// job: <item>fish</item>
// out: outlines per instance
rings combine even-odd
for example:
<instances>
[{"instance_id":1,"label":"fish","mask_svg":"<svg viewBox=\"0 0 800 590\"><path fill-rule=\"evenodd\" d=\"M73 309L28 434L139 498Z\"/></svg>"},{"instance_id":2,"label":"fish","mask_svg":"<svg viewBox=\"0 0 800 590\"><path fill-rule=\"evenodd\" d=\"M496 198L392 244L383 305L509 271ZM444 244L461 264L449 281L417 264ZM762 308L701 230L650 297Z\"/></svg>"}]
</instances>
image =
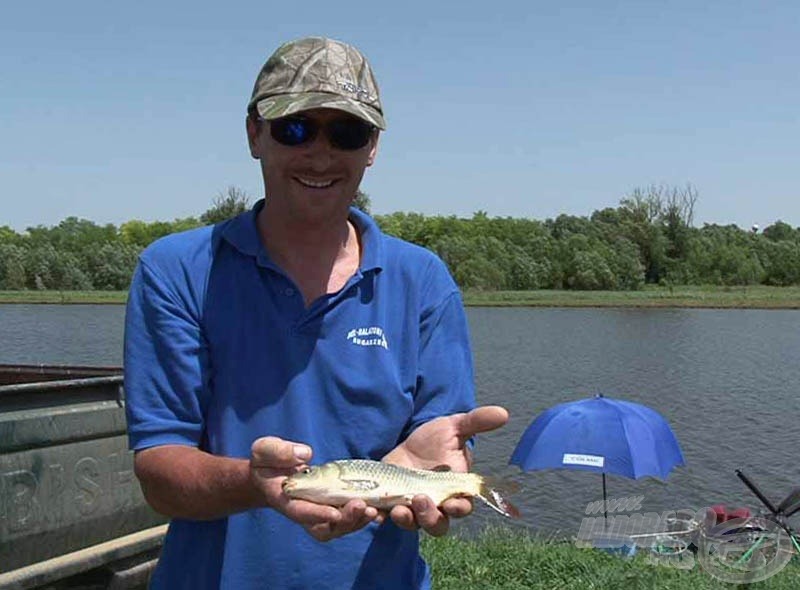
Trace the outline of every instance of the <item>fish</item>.
<instances>
[{"instance_id":1,"label":"fish","mask_svg":"<svg viewBox=\"0 0 800 590\"><path fill-rule=\"evenodd\" d=\"M290 497L333 506L342 506L352 499L361 499L368 505L385 511L397 505L410 506L413 497L418 494L428 495L438 507L447 499L458 497L477 497L498 513L510 518L520 518L520 511L502 495L518 491L518 487L514 482L481 476L476 473L465 473L455 472L444 466L431 470L409 468L379 461L358 459L332 461L319 465L306 467L288 477L282 484L283 492Z\"/></svg>"}]
</instances>

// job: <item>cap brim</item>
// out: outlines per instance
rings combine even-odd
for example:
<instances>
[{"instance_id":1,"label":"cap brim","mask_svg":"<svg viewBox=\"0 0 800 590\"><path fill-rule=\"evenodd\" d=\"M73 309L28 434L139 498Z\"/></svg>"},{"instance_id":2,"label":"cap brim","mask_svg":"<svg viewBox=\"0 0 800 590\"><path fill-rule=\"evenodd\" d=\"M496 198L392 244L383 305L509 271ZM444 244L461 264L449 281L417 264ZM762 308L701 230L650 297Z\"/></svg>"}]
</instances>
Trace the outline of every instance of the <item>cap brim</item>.
<instances>
[{"instance_id":1,"label":"cap brim","mask_svg":"<svg viewBox=\"0 0 800 590\"><path fill-rule=\"evenodd\" d=\"M386 130L386 123L382 114L376 109L363 103L340 96L328 93L298 93L270 96L256 101L256 110L261 118L270 120L313 109L322 108L329 108L343 111L362 119L382 130Z\"/></svg>"}]
</instances>

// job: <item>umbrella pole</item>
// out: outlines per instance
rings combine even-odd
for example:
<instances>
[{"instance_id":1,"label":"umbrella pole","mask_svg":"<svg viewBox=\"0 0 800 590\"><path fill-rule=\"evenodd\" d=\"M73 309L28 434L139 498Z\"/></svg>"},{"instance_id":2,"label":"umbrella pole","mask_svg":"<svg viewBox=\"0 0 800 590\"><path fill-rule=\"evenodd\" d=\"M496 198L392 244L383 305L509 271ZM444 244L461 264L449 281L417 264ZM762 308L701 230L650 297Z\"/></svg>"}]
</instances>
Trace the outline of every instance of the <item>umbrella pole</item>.
<instances>
[{"instance_id":1,"label":"umbrella pole","mask_svg":"<svg viewBox=\"0 0 800 590\"><path fill-rule=\"evenodd\" d=\"M603 496L604 521L604 525L608 526L607 525L607 498L606 479L606 475L604 471L602 474Z\"/></svg>"}]
</instances>

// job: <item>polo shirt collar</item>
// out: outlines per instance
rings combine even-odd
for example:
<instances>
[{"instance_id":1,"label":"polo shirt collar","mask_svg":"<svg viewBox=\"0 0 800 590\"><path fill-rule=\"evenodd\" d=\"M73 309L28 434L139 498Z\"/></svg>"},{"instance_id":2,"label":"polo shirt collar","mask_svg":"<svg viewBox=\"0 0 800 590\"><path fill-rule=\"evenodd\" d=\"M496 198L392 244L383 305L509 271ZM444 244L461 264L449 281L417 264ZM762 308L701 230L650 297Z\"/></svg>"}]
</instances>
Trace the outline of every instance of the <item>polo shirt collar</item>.
<instances>
[{"instance_id":1,"label":"polo shirt collar","mask_svg":"<svg viewBox=\"0 0 800 590\"><path fill-rule=\"evenodd\" d=\"M260 240L258 233L256 219L258 214L264 206L264 199L259 199L250 210L226 222L226 226L223 231L224 238L241 253L259 259L269 260ZM356 226L361 236L362 249L361 272L365 272L373 270L380 271L385 263L382 232L373 219L358 209L351 207L349 218Z\"/></svg>"},{"instance_id":2,"label":"polo shirt collar","mask_svg":"<svg viewBox=\"0 0 800 590\"><path fill-rule=\"evenodd\" d=\"M263 252L263 248L257 230L256 218L264 203L264 198L255 203L251 209L225 222L225 226L223 230L223 238L243 254L258 258L259 254Z\"/></svg>"},{"instance_id":3,"label":"polo shirt collar","mask_svg":"<svg viewBox=\"0 0 800 590\"><path fill-rule=\"evenodd\" d=\"M369 216L363 212L351 206L349 218L355 225L360 233L362 246L362 255L360 268L361 272L365 272L374 270L379 272L384 267L385 261L383 238L384 237L380 229L374 220Z\"/></svg>"}]
</instances>

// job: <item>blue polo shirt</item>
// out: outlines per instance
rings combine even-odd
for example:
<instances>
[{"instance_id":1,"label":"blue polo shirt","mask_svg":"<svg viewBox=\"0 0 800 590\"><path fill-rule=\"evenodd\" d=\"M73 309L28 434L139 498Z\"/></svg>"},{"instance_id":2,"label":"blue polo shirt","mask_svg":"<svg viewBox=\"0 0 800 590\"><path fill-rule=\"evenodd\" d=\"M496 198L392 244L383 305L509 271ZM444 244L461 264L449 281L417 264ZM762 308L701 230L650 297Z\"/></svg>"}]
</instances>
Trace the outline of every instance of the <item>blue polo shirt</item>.
<instances>
[{"instance_id":1,"label":"blue polo shirt","mask_svg":"<svg viewBox=\"0 0 800 590\"><path fill-rule=\"evenodd\" d=\"M143 251L130 290L126 319L124 367L130 447L135 450L166 444L192 445L219 456L249 458L252 441L267 434L307 443L314 448L314 464L342 458L381 459L419 425L436 417L474 408L473 372L467 325L459 291L442 261L430 251L383 234L370 217L352 208L351 218L361 235L362 255L360 268L340 291L321 297L306 308L296 284L267 256L256 230L256 217L264 202L260 201L252 210L223 223L164 237ZM316 542L304 529L274 510L263 508L211 521L172 519L152 588L399 589L430 588L430 574L418 551L418 535L390 524L375 525L327 543Z\"/></svg>"}]
</instances>

